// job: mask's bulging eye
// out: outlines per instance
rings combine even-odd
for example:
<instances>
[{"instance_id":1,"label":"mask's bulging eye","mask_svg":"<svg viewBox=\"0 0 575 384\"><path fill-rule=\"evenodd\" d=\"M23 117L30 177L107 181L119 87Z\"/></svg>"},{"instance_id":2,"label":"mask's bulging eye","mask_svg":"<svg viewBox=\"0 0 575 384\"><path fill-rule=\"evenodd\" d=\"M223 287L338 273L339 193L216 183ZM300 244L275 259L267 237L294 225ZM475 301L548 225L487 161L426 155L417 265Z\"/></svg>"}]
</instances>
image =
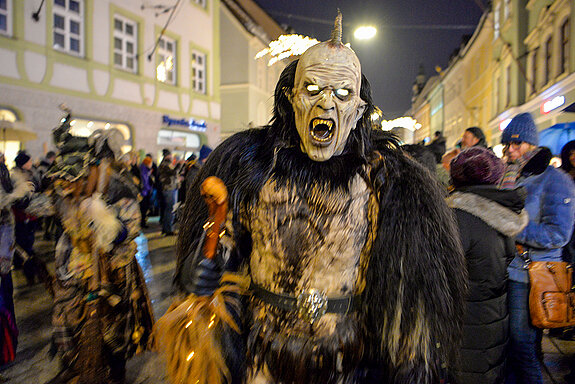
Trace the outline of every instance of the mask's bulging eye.
<instances>
[{"instance_id":1,"label":"mask's bulging eye","mask_svg":"<svg viewBox=\"0 0 575 384\"><path fill-rule=\"evenodd\" d=\"M312 95L315 95L319 94L320 91L320 87L316 84L309 84L306 86L306 90Z\"/></svg>"},{"instance_id":2,"label":"mask's bulging eye","mask_svg":"<svg viewBox=\"0 0 575 384\"><path fill-rule=\"evenodd\" d=\"M340 88L335 90L335 93L338 98L343 99L349 96L350 92L349 90L344 88Z\"/></svg>"}]
</instances>

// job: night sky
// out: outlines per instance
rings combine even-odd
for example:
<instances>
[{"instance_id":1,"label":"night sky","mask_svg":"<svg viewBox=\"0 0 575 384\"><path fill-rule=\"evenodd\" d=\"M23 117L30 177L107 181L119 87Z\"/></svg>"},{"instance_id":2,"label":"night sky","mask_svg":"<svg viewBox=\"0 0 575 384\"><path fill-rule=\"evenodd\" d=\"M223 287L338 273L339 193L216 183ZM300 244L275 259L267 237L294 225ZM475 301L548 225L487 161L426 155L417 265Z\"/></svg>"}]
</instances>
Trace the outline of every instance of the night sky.
<instances>
[{"instance_id":1,"label":"night sky","mask_svg":"<svg viewBox=\"0 0 575 384\"><path fill-rule=\"evenodd\" d=\"M374 101L383 111L388 119L400 116L410 107L412 85L422 62L428 77L435 74L435 65L446 68L450 54L460 45L463 34L472 34L483 12L477 3L486 4L485 0L342 0L319 1L298 0L254 0L281 24L291 26L297 33L310 36L322 41L328 40L338 7L343 14L344 28L344 42L350 42L361 61L363 72L371 83ZM356 41L353 37L354 26L362 24L372 24L378 29L376 37L368 41ZM453 26L468 26L465 28L453 28ZM422 28L414 28L409 26L427 26ZM312 17L313 21L305 20Z\"/></svg>"}]
</instances>

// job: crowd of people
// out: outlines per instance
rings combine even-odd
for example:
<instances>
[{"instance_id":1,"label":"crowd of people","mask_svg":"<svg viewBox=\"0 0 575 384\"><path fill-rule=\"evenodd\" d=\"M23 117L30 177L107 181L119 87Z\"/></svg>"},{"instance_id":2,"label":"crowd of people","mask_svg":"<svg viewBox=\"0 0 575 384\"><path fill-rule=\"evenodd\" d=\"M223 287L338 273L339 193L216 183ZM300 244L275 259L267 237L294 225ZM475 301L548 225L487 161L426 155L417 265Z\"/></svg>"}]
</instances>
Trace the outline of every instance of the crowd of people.
<instances>
[{"instance_id":1,"label":"crowd of people","mask_svg":"<svg viewBox=\"0 0 575 384\"><path fill-rule=\"evenodd\" d=\"M96 131L89 139L69 135L69 114L60 127L54 130L54 140L59 150L51 151L35 162L28 152L20 151L14 159L14 165L9 171L4 155L0 152L0 368L15 360L18 341L18 330L13 297L12 269L21 269L28 284L43 283L54 298L52 350L60 357L62 369L49 383L124 383L126 360L135 353L150 348L150 339L154 318L142 272L135 258L135 239L143 228L148 228L147 220L150 215L160 215L163 235L174 236L174 214L178 207L177 191L183 192L211 151L207 145L201 148L199 161L194 154L184 161L164 149L161 164L157 166L150 152L141 158L134 152L121 154L117 130ZM34 243L38 235L55 242L55 272L50 273L44 259L35 254ZM91 316L97 316L97 326L91 326Z\"/></svg>"},{"instance_id":2,"label":"crowd of people","mask_svg":"<svg viewBox=\"0 0 575 384\"><path fill-rule=\"evenodd\" d=\"M106 143L98 146L82 142L72 151L68 148L49 152L34 165L31 155L23 151L16 156L13 168L9 171L0 152L0 366L15 360L18 332L14 309L11 270L21 268L29 284L42 280L54 296L54 343L62 360L63 372L50 383L65 383L84 375L94 354L83 355L89 343L77 342L91 337L85 321L78 331L78 320L100 293L95 294L94 275L109 287L104 305L105 329L100 329L103 361L108 370L101 382L122 383L125 375L125 361L136 352L147 348L154 319L143 278L134 256L133 240L142 228L147 228L149 215L159 214L163 236L174 236L179 205L185 204L189 188L211 150L203 146L197 160L194 154L184 161L164 148L159 166L150 152L141 158L133 152L120 156L110 133L101 133L97 139ZM467 269L467 286L459 363L448 374L453 383L474 384L502 383L543 384L541 344L542 330L531 325L528 300L529 282L524 260L517 251L518 244L532 261L565 261L575 263L575 238L572 234L575 218L575 141L568 142L561 151L562 164L560 170L550 165L552 155L548 148L538 146L538 130L530 114L518 114L503 132L504 157L499 159L489 147L482 129L474 127L467 128L456 148L446 154L445 139L439 131L431 145L405 145L403 151L421 163L443 186L447 203L455 216ZM45 239L56 240L56 276L51 277L33 250L36 232L43 228ZM573 338L573 329L563 329L553 334L567 338ZM69 158L83 161L81 168L75 167ZM95 256L100 262L98 271L92 271ZM93 218L91 223L83 219L83 214ZM91 295L92 299L82 302L81 297ZM66 141L65 134L54 138ZM572 372L566 379L575 382ZM379 135L373 134L375 145Z\"/></svg>"},{"instance_id":3,"label":"crowd of people","mask_svg":"<svg viewBox=\"0 0 575 384\"><path fill-rule=\"evenodd\" d=\"M498 158L488 146L483 131L478 127L468 127L453 150L446 152L444 145L446 139L437 131L435 140L427 146L419 145L415 158L426 165L421 152L425 150L435 155L437 162L435 176L446 188L448 204L455 212L460 231L460 239L465 252L469 284L468 288L460 369L456 372L457 382L468 383L543 383L543 356L541 346L543 330L531 324L529 305L529 278L526 264L531 261L564 261L573 264L573 232L575 216L575 141L566 143L561 152L562 165L560 170L551 165L552 153L547 147L539 147L538 129L530 113L522 113L514 117L502 134L503 158ZM551 335L573 340L573 328L549 330ZM574 372L565 377L569 383L575 382Z\"/></svg>"}]
</instances>

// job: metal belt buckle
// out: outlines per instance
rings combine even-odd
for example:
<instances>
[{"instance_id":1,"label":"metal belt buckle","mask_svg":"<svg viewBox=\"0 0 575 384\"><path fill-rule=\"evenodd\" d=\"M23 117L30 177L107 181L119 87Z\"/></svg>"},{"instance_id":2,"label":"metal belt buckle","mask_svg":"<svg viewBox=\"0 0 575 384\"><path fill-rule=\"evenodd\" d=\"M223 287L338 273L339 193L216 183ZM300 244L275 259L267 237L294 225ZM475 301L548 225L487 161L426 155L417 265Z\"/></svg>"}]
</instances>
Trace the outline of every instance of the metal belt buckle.
<instances>
[{"instance_id":1,"label":"metal belt buckle","mask_svg":"<svg viewBox=\"0 0 575 384\"><path fill-rule=\"evenodd\" d=\"M301 292L297 298L297 304L296 304L299 317L312 324L318 319L326 313L328 301L326 295L321 291L314 289L310 289Z\"/></svg>"}]
</instances>

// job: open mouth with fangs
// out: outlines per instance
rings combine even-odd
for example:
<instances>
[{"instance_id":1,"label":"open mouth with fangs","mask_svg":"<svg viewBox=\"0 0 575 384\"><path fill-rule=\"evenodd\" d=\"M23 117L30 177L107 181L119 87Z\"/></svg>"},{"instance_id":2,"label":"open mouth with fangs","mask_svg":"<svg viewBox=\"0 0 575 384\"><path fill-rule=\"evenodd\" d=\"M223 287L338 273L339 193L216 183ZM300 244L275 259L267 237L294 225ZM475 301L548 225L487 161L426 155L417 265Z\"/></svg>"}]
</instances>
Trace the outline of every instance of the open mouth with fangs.
<instances>
[{"instance_id":1,"label":"open mouth with fangs","mask_svg":"<svg viewBox=\"0 0 575 384\"><path fill-rule=\"evenodd\" d=\"M333 136L335 123L334 120L330 119L314 118L310 123L309 127L311 136L318 144L329 144Z\"/></svg>"}]
</instances>

